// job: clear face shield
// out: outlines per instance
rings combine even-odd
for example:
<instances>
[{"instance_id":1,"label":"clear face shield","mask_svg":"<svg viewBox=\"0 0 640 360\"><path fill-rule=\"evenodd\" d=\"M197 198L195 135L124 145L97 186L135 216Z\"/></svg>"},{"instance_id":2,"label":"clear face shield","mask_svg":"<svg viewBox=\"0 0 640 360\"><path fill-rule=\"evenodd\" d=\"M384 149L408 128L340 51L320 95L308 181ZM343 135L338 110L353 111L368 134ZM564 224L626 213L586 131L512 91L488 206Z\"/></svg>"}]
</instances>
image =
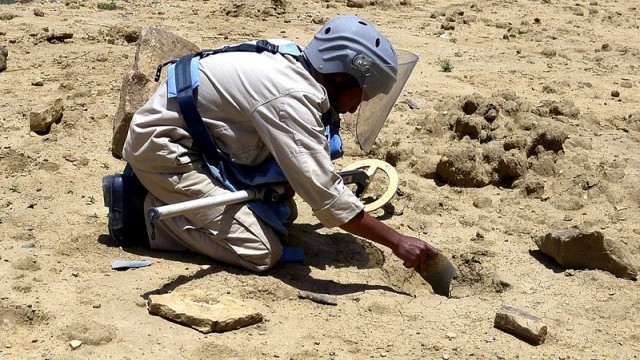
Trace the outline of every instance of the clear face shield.
<instances>
[{"instance_id":1,"label":"clear face shield","mask_svg":"<svg viewBox=\"0 0 640 360\"><path fill-rule=\"evenodd\" d=\"M397 69L394 76L395 65L381 66L371 65L371 60L365 57L354 59L354 66L370 66L369 73L365 78L362 101L357 112L352 115L346 115L345 120L355 127L355 135L361 149L365 152L369 151L392 109L412 72L419 58L416 54L403 50L396 50L398 62Z\"/></svg>"}]
</instances>

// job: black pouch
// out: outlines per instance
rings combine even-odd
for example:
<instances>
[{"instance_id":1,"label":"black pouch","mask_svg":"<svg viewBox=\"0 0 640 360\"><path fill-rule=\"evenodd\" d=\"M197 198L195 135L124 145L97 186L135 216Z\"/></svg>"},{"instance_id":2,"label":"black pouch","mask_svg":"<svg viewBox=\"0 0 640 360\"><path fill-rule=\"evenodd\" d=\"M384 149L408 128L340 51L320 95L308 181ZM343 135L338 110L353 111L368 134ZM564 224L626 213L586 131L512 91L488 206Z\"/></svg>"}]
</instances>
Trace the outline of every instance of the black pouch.
<instances>
[{"instance_id":1,"label":"black pouch","mask_svg":"<svg viewBox=\"0 0 640 360\"><path fill-rule=\"evenodd\" d=\"M104 205L109 208L108 221L109 236L122 247L149 247L148 239L145 222L144 209L144 201L147 191L142 184L137 178L128 164L122 174L116 174L103 177L102 182Z\"/></svg>"}]
</instances>

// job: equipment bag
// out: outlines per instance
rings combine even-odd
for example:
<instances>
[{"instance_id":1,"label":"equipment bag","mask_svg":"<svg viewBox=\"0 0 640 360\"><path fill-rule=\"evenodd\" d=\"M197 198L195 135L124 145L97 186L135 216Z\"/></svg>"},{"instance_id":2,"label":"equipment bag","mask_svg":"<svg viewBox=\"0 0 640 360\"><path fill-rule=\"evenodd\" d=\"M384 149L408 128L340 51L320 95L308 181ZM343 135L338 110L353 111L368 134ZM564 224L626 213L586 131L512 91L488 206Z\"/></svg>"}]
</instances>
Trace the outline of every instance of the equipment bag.
<instances>
[{"instance_id":1,"label":"equipment bag","mask_svg":"<svg viewBox=\"0 0 640 360\"><path fill-rule=\"evenodd\" d=\"M149 247L145 221L143 204L147 191L135 175L128 164L122 174L116 174L103 177L102 184L104 201L104 205L109 208L108 222L109 236L121 246L126 247Z\"/></svg>"}]
</instances>

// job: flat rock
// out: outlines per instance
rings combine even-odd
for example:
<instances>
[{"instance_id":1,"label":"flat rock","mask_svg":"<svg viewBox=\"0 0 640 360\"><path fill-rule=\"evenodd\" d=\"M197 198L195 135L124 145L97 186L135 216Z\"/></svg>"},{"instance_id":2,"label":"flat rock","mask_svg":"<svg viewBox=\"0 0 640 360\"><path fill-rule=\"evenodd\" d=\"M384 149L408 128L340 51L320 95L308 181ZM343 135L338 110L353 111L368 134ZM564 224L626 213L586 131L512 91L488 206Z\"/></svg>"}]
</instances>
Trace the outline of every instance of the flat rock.
<instances>
[{"instance_id":1,"label":"flat rock","mask_svg":"<svg viewBox=\"0 0 640 360\"><path fill-rule=\"evenodd\" d=\"M201 294L185 293L169 293L171 294L149 295L148 312L193 328L203 333L218 332L223 332L237 329L259 323L263 320L262 314L256 311L249 305L237 299L224 295L217 298L209 298Z\"/></svg>"},{"instance_id":2,"label":"flat rock","mask_svg":"<svg viewBox=\"0 0 640 360\"><path fill-rule=\"evenodd\" d=\"M563 267L573 269L597 269L609 272L620 278L637 280L637 268L627 246L623 243L607 237L601 232L597 231L589 232L581 232L577 230L567 230L558 232L548 233L533 240L540 250L554 259Z\"/></svg>"},{"instance_id":3,"label":"flat rock","mask_svg":"<svg viewBox=\"0 0 640 360\"><path fill-rule=\"evenodd\" d=\"M525 312L525 311L509 306L505 305L497 312L494 321L494 326L499 329L515 336L533 345L539 345L545 342L547 332L547 327L541 319Z\"/></svg>"}]
</instances>

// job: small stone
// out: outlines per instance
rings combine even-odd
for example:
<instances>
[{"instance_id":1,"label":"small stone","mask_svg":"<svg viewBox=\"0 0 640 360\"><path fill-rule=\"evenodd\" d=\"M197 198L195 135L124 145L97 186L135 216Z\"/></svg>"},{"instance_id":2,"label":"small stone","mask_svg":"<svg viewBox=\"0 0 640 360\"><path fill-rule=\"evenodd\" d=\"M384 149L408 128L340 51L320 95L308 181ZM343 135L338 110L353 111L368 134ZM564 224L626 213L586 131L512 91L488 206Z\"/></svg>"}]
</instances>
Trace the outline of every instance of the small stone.
<instances>
[{"instance_id":1,"label":"small stone","mask_svg":"<svg viewBox=\"0 0 640 360\"><path fill-rule=\"evenodd\" d=\"M576 271L572 269L568 269L564 271L564 274L566 277L570 277L575 276Z\"/></svg>"},{"instance_id":2,"label":"small stone","mask_svg":"<svg viewBox=\"0 0 640 360\"><path fill-rule=\"evenodd\" d=\"M602 43L601 50L604 51L610 51L612 50L610 45L608 43L604 43L603 45Z\"/></svg>"},{"instance_id":3,"label":"small stone","mask_svg":"<svg viewBox=\"0 0 640 360\"><path fill-rule=\"evenodd\" d=\"M620 85L621 87L626 88L632 88L633 86L632 81L626 80L625 80L620 83Z\"/></svg>"},{"instance_id":4,"label":"small stone","mask_svg":"<svg viewBox=\"0 0 640 360\"><path fill-rule=\"evenodd\" d=\"M455 30L455 23L446 21L444 21L441 25L440 27L442 30L449 31Z\"/></svg>"},{"instance_id":5,"label":"small stone","mask_svg":"<svg viewBox=\"0 0 640 360\"><path fill-rule=\"evenodd\" d=\"M0 46L0 72L1 72L7 69L7 63L8 51L5 46Z\"/></svg>"},{"instance_id":6,"label":"small stone","mask_svg":"<svg viewBox=\"0 0 640 360\"><path fill-rule=\"evenodd\" d=\"M614 97L618 97L620 96L620 92L617 90L612 90L611 92L611 96Z\"/></svg>"},{"instance_id":7,"label":"small stone","mask_svg":"<svg viewBox=\"0 0 640 360\"><path fill-rule=\"evenodd\" d=\"M95 309L101 308L101 303L96 303L91 306Z\"/></svg>"},{"instance_id":8,"label":"small stone","mask_svg":"<svg viewBox=\"0 0 640 360\"><path fill-rule=\"evenodd\" d=\"M44 81L41 79L37 79L31 82L32 87L33 86L42 86L44 85Z\"/></svg>"},{"instance_id":9,"label":"small stone","mask_svg":"<svg viewBox=\"0 0 640 360\"><path fill-rule=\"evenodd\" d=\"M455 339L457 336L457 334L452 332L447 332L449 333L446 333L445 337L450 340Z\"/></svg>"},{"instance_id":10,"label":"small stone","mask_svg":"<svg viewBox=\"0 0 640 360\"><path fill-rule=\"evenodd\" d=\"M33 12L34 16L39 17L44 17L45 14L43 10L38 8L34 9Z\"/></svg>"},{"instance_id":11,"label":"small stone","mask_svg":"<svg viewBox=\"0 0 640 360\"><path fill-rule=\"evenodd\" d=\"M572 221L573 219L574 218L570 215L566 214L563 219L565 221Z\"/></svg>"},{"instance_id":12,"label":"small stone","mask_svg":"<svg viewBox=\"0 0 640 360\"><path fill-rule=\"evenodd\" d=\"M361 0L347 0L346 5L347 7L352 8L365 8L367 5L367 1Z\"/></svg>"},{"instance_id":13,"label":"small stone","mask_svg":"<svg viewBox=\"0 0 640 360\"><path fill-rule=\"evenodd\" d=\"M78 348L82 345L82 341L78 340L71 340L69 344L72 350L76 350Z\"/></svg>"},{"instance_id":14,"label":"small stone","mask_svg":"<svg viewBox=\"0 0 640 360\"><path fill-rule=\"evenodd\" d=\"M541 52L542 55L548 58L551 58L556 56L557 54L556 50L549 48L544 48Z\"/></svg>"}]
</instances>

